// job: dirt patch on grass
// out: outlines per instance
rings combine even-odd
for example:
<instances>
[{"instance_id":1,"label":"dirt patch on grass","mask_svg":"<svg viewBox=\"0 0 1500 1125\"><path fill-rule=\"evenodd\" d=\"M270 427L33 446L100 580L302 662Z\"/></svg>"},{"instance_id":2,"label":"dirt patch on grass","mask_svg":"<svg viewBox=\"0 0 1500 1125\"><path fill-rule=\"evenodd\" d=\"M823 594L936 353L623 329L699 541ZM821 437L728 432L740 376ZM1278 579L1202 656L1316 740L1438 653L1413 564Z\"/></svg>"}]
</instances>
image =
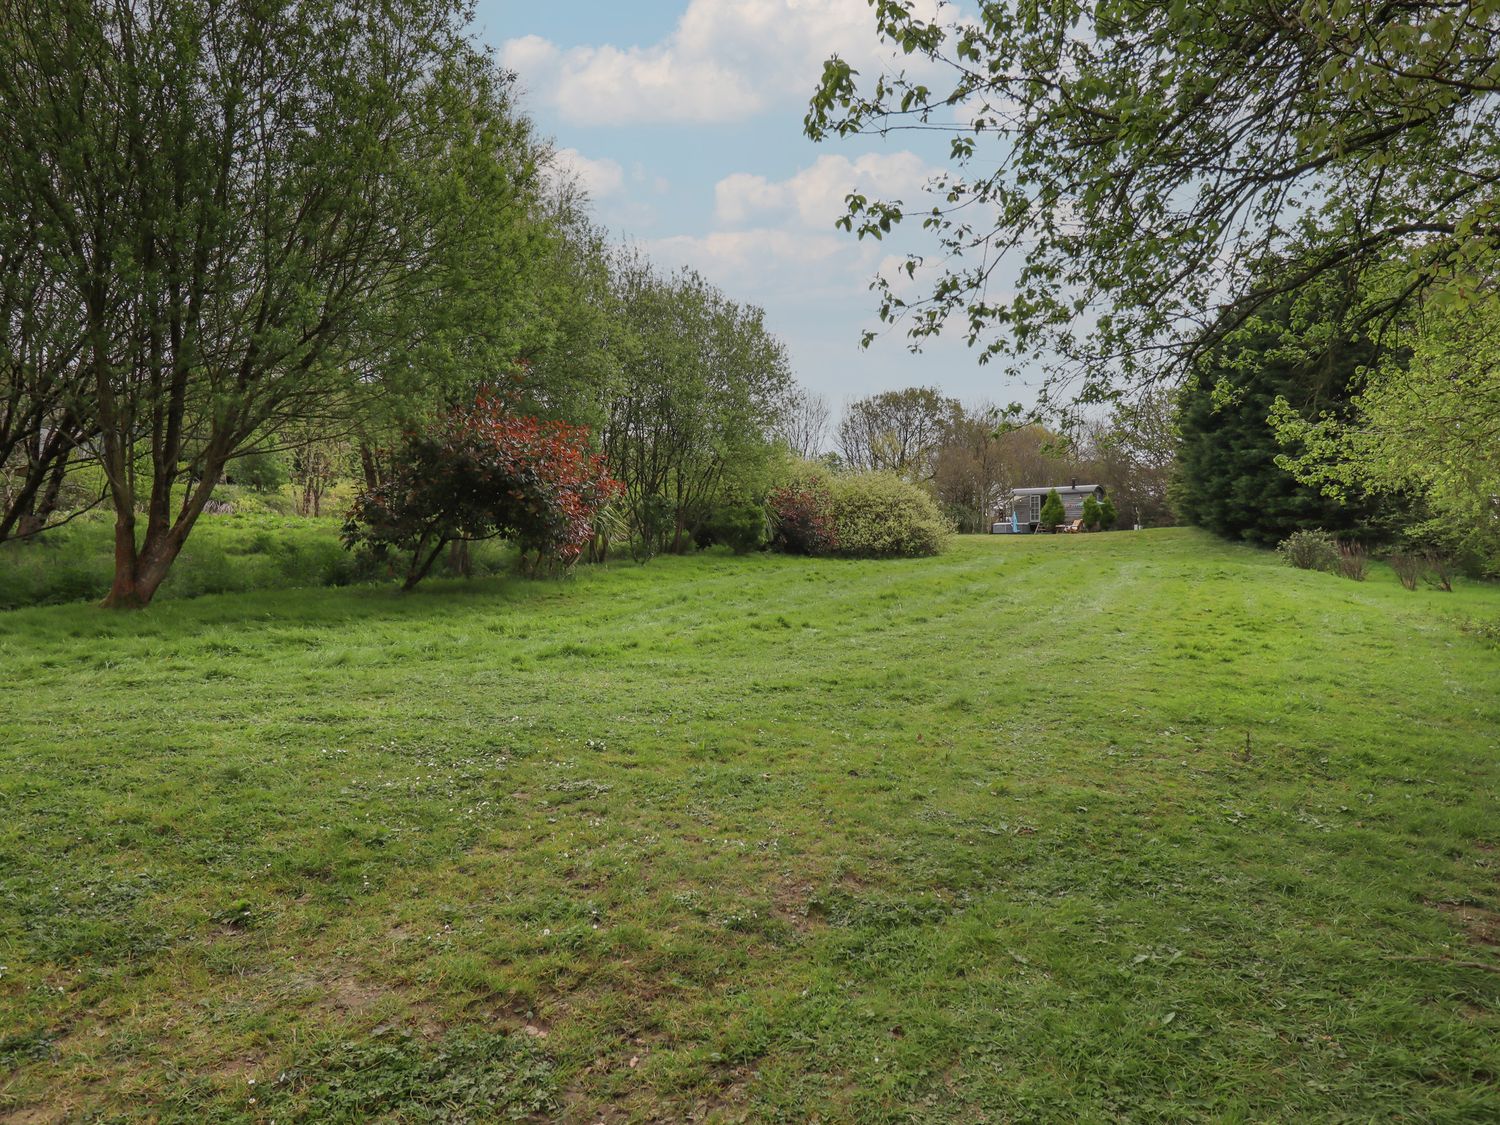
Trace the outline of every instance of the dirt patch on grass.
<instances>
[{"instance_id":1,"label":"dirt patch on grass","mask_svg":"<svg viewBox=\"0 0 1500 1125\"><path fill-rule=\"evenodd\" d=\"M315 977L315 984L323 990L325 1003L343 1014L358 1015L377 1007L380 1003L393 995L393 990L384 985L341 974L332 974Z\"/></svg>"},{"instance_id":2,"label":"dirt patch on grass","mask_svg":"<svg viewBox=\"0 0 1500 1125\"><path fill-rule=\"evenodd\" d=\"M66 1112L60 1108L34 1105L10 1110L0 1110L0 1125L51 1125L55 1122L60 1122L66 1119Z\"/></svg>"},{"instance_id":3,"label":"dirt patch on grass","mask_svg":"<svg viewBox=\"0 0 1500 1125\"><path fill-rule=\"evenodd\" d=\"M1441 902L1434 904L1437 909L1450 917L1463 932L1470 943L1477 946L1495 948L1500 946L1500 912L1469 904Z\"/></svg>"},{"instance_id":4,"label":"dirt patch on grass","mask_svg":"<svg viewBox=\"0 0 1500 1125\"><path fill-rule=\"evenodd\" d=\"M823 921L813 904L818 889L811 883L792 880L781 880L774 885L772 894L773 912L776 917L790 926L799 934L807 932Z\"/></svg>"},{"instance_id":5,"label":"dirt patch on grass","mask_svg":"<svg viewBox=\"0 0 1500 1125\"><path fill-rule=\"evenodd\" d=\"M719 1088L694 1094L682 1094L664 1103L659 1093L645 1084L627 1093L602 1101L586 1092L583 1083L591 1072L612 1069L601 1061L580 1074L579 1080L562 1095L561 1121L583 1125L621 1125L625 1122L642 1120L683 1122L692 1124L739 1125L750 1120L748 1079L743 1067L733 1068Z\"/></svg>"}]
</instances>

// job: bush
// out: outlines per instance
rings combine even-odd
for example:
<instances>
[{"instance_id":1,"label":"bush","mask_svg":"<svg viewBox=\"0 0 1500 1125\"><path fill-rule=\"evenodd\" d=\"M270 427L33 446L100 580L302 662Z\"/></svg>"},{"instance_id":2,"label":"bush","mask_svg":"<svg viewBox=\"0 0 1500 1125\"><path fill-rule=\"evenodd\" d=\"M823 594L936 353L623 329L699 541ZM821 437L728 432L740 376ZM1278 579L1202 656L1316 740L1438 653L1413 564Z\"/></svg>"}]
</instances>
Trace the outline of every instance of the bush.
<instances>
[{"instance_id":1,"label":"bush","mask_svg":"<svg viewBox=\"0 0 1500 1125\"><path fill-rule=\"evenodd\" d=\"M1043 529L1053 530L1066 520L1066 510L1060 497L1055 488L1049 491L1049 493L1041 507L1039 515L1039 524Z\"/></svg>"},{"instance_id":2,"label":"bush","mask_svg":"<svg viewBox=\"0 0 1500 1125\"><path fill-rule=\"evenodd\" d=\"M910 557L934 555L946 548L953 529L929 493L889 473L867 472L836 476L831 482L832 513L837 539L835 553L847 556L870 557Z\"/></svg>"},{"instance_id":3,"label":"bush","mask_svg":"<svg viewBox=\"0 0 1500 1125\"><path fill-rule=\"evenodd\" d=\"M1435 589L1446 592L1452 592L1452 567L1450 559L1440 551L1429 551L1423 558L1424 565L1422 575L1424 581Z\"/></svg>"},{"instance_id":4,"label":"bush","mask_svg":"<svg viewBox=\"0 0 1500 1125\"><path fill-rule=\"evenodd\" d=\"M1363 545L1354 540L1341 540L1338 544L1339 556L1338 573L1343 577L1358 581L1364 581L1367 575L1368 565L1368 554Z\"/></svg>"},{"instance_id":5,"label":"bush","mask_svg":"<svg viewBox=\"0 0 1500 1125\"><path fill-rule=\"evenodd\" d=\"M289 479L287 464L278 453L251 453L236 458L229 463L226 470L226 483L243 486L254 492L271 493L278 491Z\"/></svg>"},{"instance_id":6,"label":"bush","mask_svg":"<svg viewBox=\"0 0 1500 1125\"><path fill-rule=\"evenodd\" d=\"M1408 590L1415 590L1424 568L1424 563L1421 557L1414 553L1402 551L1391 555L1389 561L1401 585Z\"/></svg>"},{"instance_id":7,"label":"bush","mask_svg":"<svg viewBox=\"0 0 1500 1125\"><path fill-rule=\"evenodd\" d=\"M1299 569L1331 572L1339 568L1340 554L1338 545L1331 534L1321 530L1307 530L1293 533L1278 545L1277 550L1286 563Z\"/></svg>"},{"instance_id":8,"label":"bush","mask_svg":"<svg viewBox=\"0 0 1500 1125\"><path fill-rule=\"evenodd\" d=\"M937 554L946 547L954 527L929 493L888 472L828 473L818 466L804 465L792 481L772 490L766 504L770 514L773 549L793 554L857 557L913 557Z\"/></svg>"},{"instance_id":9,"label":"bush","mask_svg":"<svg viewBox=\"0 0 1500 1125\"><path fill-rule=\"evenodd\" d=\"M815 556L829 553L838 547L838 538L833 513L833 501L826 478L819 474L812 474L772 490L766 502L770 515L773 548L789 554Z\"/></svg>"},{"instance_id":10,"label":"bush","mask_svg":"<svg viewBox=\"0 0 1500 1125\"><path fill-rule=\"evenodd\" d=\"M766 508L748 497L724 502L716 506L695 530L694 539L700 548L716 545L729 546L738 556L763 547L768 539Z\"/></svg>"},{"instance_id":11,"label":"bush","mask_svg":"<svg viewBox=\"0 0 1500 1125\"><path fill-rule=\"evenodd\" d=\"M407 556L406 590L425 578L448 543L504 538L516 543L533 572L544 565L571 566L594 537L594 514L623 490L606 474L602 458L589 452L587 431L583 427L513 415L499 398L482 394L472 407L449 412L427 432L410 434L394 457L386 480L358 497L343 530L344 544L351 549L366 547L382 560L393 550Z\"/></svg>"}]
</instances>

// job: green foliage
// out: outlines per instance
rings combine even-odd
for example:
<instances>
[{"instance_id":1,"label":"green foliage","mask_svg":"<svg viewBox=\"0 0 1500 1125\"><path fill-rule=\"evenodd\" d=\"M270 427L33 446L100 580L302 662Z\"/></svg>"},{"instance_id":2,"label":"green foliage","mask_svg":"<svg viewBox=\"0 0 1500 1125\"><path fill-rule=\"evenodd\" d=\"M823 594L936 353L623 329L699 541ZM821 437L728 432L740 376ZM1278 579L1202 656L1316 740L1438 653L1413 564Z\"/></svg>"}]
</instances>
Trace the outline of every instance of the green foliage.
<instances>
[{"instance_id":1,"label":"green foliage","mask_svg":"<svg viewBox=\"0 0 1500 1125\"><path fill-rule=\"evenodd\" d=\"M226 466L226 476L228 483L242 486L257 493L276 493L291 479L285 457L278 453L249 453L234 459Z\"/></svg>"},{"instance_id":2,"label":"green foliage","mask_svg":"<svg viewBox=\"0 0 1500 1125\"><path fill-rule=\"evenodd\" d=\"M601 437L610 470L626 488L620 506L630 526L631 548L639 559L688 548L693 530L722 494L763 494L780 453L775 435L793 386L784 347L765 327L763 310L733 301L691 270L663 276L641 257L622 253L613 261L612 311L618 331L619 371L609 390L608 419Z\"/></svg>"},{"instance_id":3,"label":"green foliage","mask_svg":"<svg viewBox=\"0 0 1500 1125\"><path fill-rule=\"evenodd\" d=\"M1436 302L1405 326L1403 337L1409 346L1396 356L1384 355L1345 412L1322 410L1313 418L1304 417L1280 399L1273 419L1287 449L1278 462L1300 480L1338 498L1374 493L1385 503L1406 506L1406 497L1416 497L1432 516L1425 526L1412 529L1422 538L1438 540L1441 551L1483 573L1500 574L1500 296L1454 284L1446 301Z\"/></svg>"},{"instance_id":4,"label":"green foliage","mask_svg":"<svg viewBox=\"0 0 1500 1125\"><path fill-rule=\"evenodd\" d=\"M1340 553L1338 544L1334 537L1325 531L1315 529L1296 531L1277 545L1277 550L1285 564L1299 569L1332 572L1339 568Z\"/></svg>"},{"instance_id":5,"label":"green foliage","mask_svg":"<svg viewBox=\"0 0 1500 1125\"><path fill-rule=\"evenodd\" d=\"M889 472L852 472L830 477L831 513L837 537L834 553L851 557L915 557L939 554L948 546L953 529L929 493Z\"/></svg>"},{"instance_id":6,"label":"green foliage","mask_svg":"<svg viewBox=\"0 0 1500 1125\"><path fill-rule=\"evenodd\" d=\"M159 593L162 598L172 600L208 594L302 587L335 587L371 581L384 573L372 560L355 558L340 547L336 519L310 520L237 510L232 515L203 515L192 540ZM112 527L101 513L50 531L31 542L0 545L0 610L43 604L100 600L109 589L112 575ZM495 558L485 557L482 573L509 565L511 555L497 551Z\"/></svg>"},{"instance_id":7,"label":"green foliage","mask_svg":"<svg viewBox=\"0 0 1500 1125\"><path fill-rule=\"evenodd\" d=\"M1098 505L1098 522L1101 530L1109 530L1117 523L1118 514L1112 501L1107 495Z\"/></svg>"},{"instance_id":8,"label":"green foliage","mask_svg":"<svg viewBox=\"0 0 1500 1125\"><path fill-rule=\"evenodd\" d=\"M1271 547L1298 530L1322 528L1341 533L1375 534L1374 517L1393 518L1398 512L1389 500L1379 504L1353 489L1341 497L1327 496L1318 486L1301 482L1284 465L1286 427L1278 411L1321 412L1346 418L1363 369L1378 353L1370 339L1342 337L1333 327L1338 293L1328 289L1315 304L1280 300L1265 316L1246 325L1199 362L1181 394L1180 445L1173 501L1181 518L1225 537Z\"/></svg>"},{"instance_id":9,"label":"green foliage","mask_svg":"<svg viewBox=\"0 0 1500 1125\"><path fill-rule=\"evenodd\" d=\"M539 237L542 145L512 103L512 78L473 41L464 5L447 0L394 0L372 15L327 2L230 9L204 0L139 6L79 3L27 5L7 17L0 48L0 150L7 156L0 186L0 260L16 264L48 314L49 332L29 344L47 355L94 355L87 395L70 398L67 409L83 413L124 542L107 604L138 607L152 600L233 456L297 424L317 419L332 428L386 413L389 402L423 406L512 364L529 295L526 270ZM0 304L6 325L27 314L7 281ZM136 511L149 513L137 535Z\"/></svg>"},{"instance_id":10,"label":"green foliage","mask_svg":"<svg viewBox=\"0 0 1500 1125\"><path fill-rule=\"evenodd\" d=\"M1086 529L1095 530L1099 528L1101 520L1101 512L1100 505L1091 494L1083 502L1081 515Z\"/></svg>"},{"instance_id":11,"label":"green foliage","mask_svg":"<svg viewBox=\"0 0 1500 1125\"><path fill-rule=\"evenodd\" d=\"M1347 310L1346 326L1417 301L1453 267L1487 270L1497 259L1492 217L1500 201L1500 118L1492 105L1500 51L1492 2L1384 4L1320 0L1287 8L1254 0L1180 0L1171 4L995 2L931 13L922 5L881 0L874 5L881 44L914 57L907 71L857 71L843 57L829 59L804 124L814 140L909 127L950 132L950 166L925 199L880 199L853 192L840 226L881 240L905 220L920 222L940 247L915 247L902 270L885 270L874 283L883 320L901 324L918 345L957 322L988 356L1010 356L1017 377L1042 353L1054 355L1055 391L1095 402L1119 387L1150 385L1188 369L1203 347L1194 327L1214 321L1214 334L1231 332L1279 294L1304 292L1323 278L1403 256L1405 277L1374 310ZM1244 266L1270 253L1288 266L1275 278L1253 276ZM997 268L1015 289L1009 300L992 295ZM922 266L932 279L914 297L907 285ZM954 120L953 106L975 107Z\"/></svg>"},{"instance_id":12,"label":"green foliage","mask_svg":"<svg viewBox=\"0 0 1500 1125\"><path fill-rule=\"evenodd\" d=\"M1064 523L1066 518L1065 506L1055 488L1050 490L1040 509L1039 518L1039 525L1045 529L1054 529Z\"/></svg>"},{"instance_id":13,"label":"green foliage","mask_svg":"<svg viewBox=\"0 0 1500 1125\"><path fill-rule=\"evenodd\" d=\"M700 548L715 545L729 546L737 556L758 549L766 544L769 538L769 526L765 506L748 496L723 500L714 506L695 532L694 539Z\"/></svg>"}]
</instances>

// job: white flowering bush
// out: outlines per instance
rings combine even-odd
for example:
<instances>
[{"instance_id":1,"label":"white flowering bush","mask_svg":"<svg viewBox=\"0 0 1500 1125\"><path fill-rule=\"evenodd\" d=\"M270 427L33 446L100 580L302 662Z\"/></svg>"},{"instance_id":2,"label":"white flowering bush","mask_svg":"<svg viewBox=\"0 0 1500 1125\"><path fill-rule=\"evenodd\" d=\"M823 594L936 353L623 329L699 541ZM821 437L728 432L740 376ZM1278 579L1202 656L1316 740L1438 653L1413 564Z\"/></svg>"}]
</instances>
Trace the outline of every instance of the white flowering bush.
<instances>
[{"instance_id":1,"label":"white flowering bush","mask_svg":"<svg viewBox=\"0 0 1500 1125\"><path fill-rule=\"evenodd\" d=\"M1339 568L1341 557L1338 543L1328 532L1321 530L1306 530L1296 532L1281 541L1276 549L1286 564L1300 569L1332 572Z\"/></svg>"}]
</instances>

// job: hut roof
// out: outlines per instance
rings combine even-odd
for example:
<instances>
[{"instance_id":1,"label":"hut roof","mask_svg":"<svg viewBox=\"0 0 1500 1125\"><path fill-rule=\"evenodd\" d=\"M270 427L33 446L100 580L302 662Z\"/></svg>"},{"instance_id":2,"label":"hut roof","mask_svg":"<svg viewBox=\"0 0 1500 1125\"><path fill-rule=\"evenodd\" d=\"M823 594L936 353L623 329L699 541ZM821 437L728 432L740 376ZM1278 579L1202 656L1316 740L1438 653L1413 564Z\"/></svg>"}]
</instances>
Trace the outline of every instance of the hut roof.
<instances>
[{"instance_id":1,"label":"hut roof","mask_svg":"<svg viewBox=\"0 0 1500 1125\"><path fill-rule=\"evenodd\" d=\"M1097 490L1102 490L1102 486L1095 484L1070 484L1014 489L1011 494L1016 496L1037 495L1046 495L1054 489L1061 495L1085 493L1091 493Z\"/></svg>"}]
</instances>

